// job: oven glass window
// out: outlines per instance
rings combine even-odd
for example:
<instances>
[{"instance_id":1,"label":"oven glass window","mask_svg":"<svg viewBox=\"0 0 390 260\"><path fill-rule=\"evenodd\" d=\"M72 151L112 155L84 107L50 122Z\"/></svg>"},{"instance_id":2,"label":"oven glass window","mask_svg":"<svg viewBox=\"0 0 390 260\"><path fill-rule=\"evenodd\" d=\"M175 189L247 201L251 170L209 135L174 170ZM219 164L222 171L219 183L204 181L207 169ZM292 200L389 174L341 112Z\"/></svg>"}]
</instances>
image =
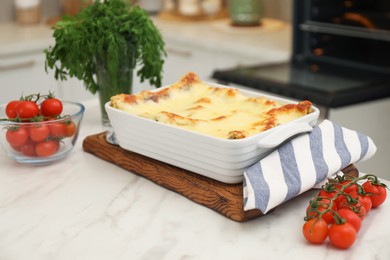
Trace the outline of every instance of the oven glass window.
<instances>
[{"instance_id":1,"label":"oven glass window","mask_svg":"<svg viewBox=\"0 0 390 260\"><path fill-rule=\"evenodd\" d=\"M390 17L390 0L346 0L342 1L338 0L334 0L330 1L326 0L312 0L307 4L311 6L308 19L313 21L345 25L365 28L390 30L390 25L389 21Z\"/></svg>"},{"instance_id":2,"label":"oven glass window","mask_svg":"<svg viewBox=\"0 0 390 260\"><path fill-rule=\"evenodd\" d=\"M303 1L297 0L296 17L298 24L295 28L294 57L297 60L303 60L316 63L334 65L367 71L377 72L383 74L390 74L390 0L334 0L330 1L326 0L309 0Z\"/></svg>"},{"instance_id":3,"label":"oven glass window","mask_svg":"<svg viewBox=\"0 0 390 260\"><path fill-rule=\"evenodd\" d=\"M390 69L390 42L388 41L363 38L349 36L345 36L333 34L317 33L310 33L310 53L308 54L308 58L314 60L320 60L332 62L338 62L335 60L340 60L346 63L358 63L364 66L369 66Z\"/></svg>"}]
</instances>

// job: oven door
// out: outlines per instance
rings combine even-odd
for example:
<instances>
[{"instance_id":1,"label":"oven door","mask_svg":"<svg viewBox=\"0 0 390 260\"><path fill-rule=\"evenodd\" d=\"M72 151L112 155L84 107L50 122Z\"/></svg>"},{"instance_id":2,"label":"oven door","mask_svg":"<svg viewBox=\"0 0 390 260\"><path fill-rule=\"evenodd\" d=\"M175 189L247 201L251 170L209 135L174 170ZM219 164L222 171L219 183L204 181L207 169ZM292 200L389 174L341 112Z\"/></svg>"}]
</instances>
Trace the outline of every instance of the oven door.
<instances>
[{"instance_id":1,"label":"oven door","mask_svg":"<svg viewBox=\"0 0 390 260\"><path fill-rule=\"evenodd\" d=\"M294 5L293 38L293 54L289 63L260 66L235 68L228 70L218 70L213 73L213 78L224 83L232 83L297 99L308 99L317 104L330 108L340 107L383 98L390 96L390 47L390 1L386 0L333 1L321 0L295 0Z\"/></svg>"}]
</instances>

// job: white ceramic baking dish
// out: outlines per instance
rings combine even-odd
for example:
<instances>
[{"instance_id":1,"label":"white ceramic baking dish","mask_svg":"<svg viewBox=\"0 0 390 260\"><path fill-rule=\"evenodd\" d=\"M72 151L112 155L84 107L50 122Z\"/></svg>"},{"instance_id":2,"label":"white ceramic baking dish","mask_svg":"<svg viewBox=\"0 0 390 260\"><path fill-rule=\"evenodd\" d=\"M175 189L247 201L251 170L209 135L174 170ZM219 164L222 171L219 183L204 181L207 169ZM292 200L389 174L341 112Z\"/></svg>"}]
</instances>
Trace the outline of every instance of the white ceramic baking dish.
<instances>
[{"instance_id":1,"label":"white ceramic baking dish","mask_svg":"<svg viewBox=\"0 0 390 260\"><path fill-rule=\"evenodd\" d=\"M247 138L231 140L213 137L168 125L130 114L110 106L110 102L106 102L105 107L120 146L125 149L144 155L216 180L227 183L237 183L242 181L244 170L271 152L286 140L300 133L311 131L319 116L319 109L313 106L313 112L305 116ZM294 101L246 90L240 90L244 94L250 96L261 96L284 103L297 103ZM207 83L209 85L217 87L228 87L219 84Z\"/></svg>"}]
</instances>

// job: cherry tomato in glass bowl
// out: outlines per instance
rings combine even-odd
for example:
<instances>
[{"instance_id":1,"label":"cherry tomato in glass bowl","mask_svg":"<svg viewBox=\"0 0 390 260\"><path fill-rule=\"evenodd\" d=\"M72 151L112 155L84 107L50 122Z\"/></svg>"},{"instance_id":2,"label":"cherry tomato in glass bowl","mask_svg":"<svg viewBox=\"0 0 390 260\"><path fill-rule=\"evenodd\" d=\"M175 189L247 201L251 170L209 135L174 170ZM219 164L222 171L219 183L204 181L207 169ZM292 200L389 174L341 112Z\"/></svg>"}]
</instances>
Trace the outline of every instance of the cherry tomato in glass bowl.
<instances>
[{"instance_id":1,"label":"cherry tomato in glass bowl","mask_svg":"<svg viewBox=\"0 0 390 260\"><path fill-rule=\"evenodd\" d=\"M65 136L69 137L73 136L76 132L76 126L74 122L73 121L69 121L65 123Z\"/></svg>"},{"instance_id":2,"label":"cherry tomato in glass bowl","mask_svg":"<svg viewBox=\"0 0 390 260\"><path fill-rule=\"evenodd\" d=\"M20 150L23 155L28 156L36 156L35 148L35 144L37 144L33 141L30 140L25 143L25 144L21 146Z\"/></svg>"},{"instance_id":3,"label":"cherry tomato in glass bowl","mask_svg":"<svg viewBox=\"0 0 390 260\"><path fill-rule=\"evenodd\" d=\"M6 132L5 136L8 143L13 147L19 147L26 143L28 139L28 132L25 127L19 126L14 126L16 127L11 127L7 129L6 128Z\"/></svg>"},{"instance_id":4,"label":"cherry tomato in glass bowl","mask_svg":"<svg viewBox=\"0 0 390 260\"><path fill-rule=\"evenodd\" d=\"M16 108L19 103L19 100L13 100L9 102L8 103L6 107L6 115L7 117L12 119L17 117L17 113Z\"/></svg>"},{"instance_id":5,"label":"cherry tomato in glass bowl","mask_svg":"<svg viewBox=\"0 0 390 260\"><path fill-rule=\"evenodd\" d=\"M40 112L38 105L35 102L31 101L19 101L16 107L16 111L17 115L19 118L27 120L27 119L31 119L38 116Z\"/></svg>"},{"instance_id":6,"label":"cherry tomato in glass bowl","mask_svg":"<svg viewBox=\"0 0 390 260\"><path fill-rule=\"evenodd\" d=\"M28 128L29 135L29 139L35 142L39 142L43 141L49 137L49 128L47 125L43 124L38 124Z\"/></svg>"},{"instance_id":7,"label":"cherry tomato in glass bowl","mask_svg":"<svg viewBox=\"0 0 390 260\"><path fill-rule=\"evenodd\" d=\"M60 116L63 110L63 105L61 101L59 99L55 98L46 98L40 105L40 112L42 116L47 117L55 117Z\"/></svg>"},{"instance_id":8,"label":"cherry tomato in glass bowl","mask_svg":"<svg viewBox=\"0 0 390 260\"><path fill-rule=\"evenodd\" d=\"M35 152L37 156L42 157L48 157L54 155L58 150L60 145L58 140L49 140L48 141L44 141L36 143L35 148Z\"/></svg>"},{"instance_id":9,"label":"cherry tomato in glass bowl","mask_svg":"<svg viewBox=\"0 0 390 260\"><path fill-rule=\"evenodd\" d=\"M0 142L3 149L10 158L20 163L31 164L44 164L56 161L67 156L73 148L76 143L85 108L81 103L61 101L63 106L62 114L48 120L40 115L32 120L22 120L17 118L13 119L8 117L6 113L6 108L7 104L0 105ZM74 129L67 130L67 127L72 128L74 124ZM74 134L70 135L71 131Z\"/></svg>"},{"instance_id":10,"label":"cherry tomato in glass bowl","mask_svg":"<svg viewBox=\"0 0 390 260\"><path fill-rule=\"evenodd\" d=\"M53 138L63 138L65 135L65 131L66 131L64 122L56 122L52 120L51 120L49 124L48 123L50 137Z\"/></svg>"}]
</instances>

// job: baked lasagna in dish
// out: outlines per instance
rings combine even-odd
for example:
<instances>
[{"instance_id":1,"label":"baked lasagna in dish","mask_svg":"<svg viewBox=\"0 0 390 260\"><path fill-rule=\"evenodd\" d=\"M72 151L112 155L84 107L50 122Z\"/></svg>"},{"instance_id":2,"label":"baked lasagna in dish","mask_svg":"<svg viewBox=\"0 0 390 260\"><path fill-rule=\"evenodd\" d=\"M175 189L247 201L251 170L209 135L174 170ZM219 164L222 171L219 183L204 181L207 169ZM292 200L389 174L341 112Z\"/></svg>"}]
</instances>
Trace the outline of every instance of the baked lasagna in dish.
<instances>
[{"instance_id":1,"label":"baked lasagna in dish","mask_svg":"<svg viewBox=\"0 0 390 260\"><path fill-rule=\"evenodd\" d=\"M110 105L115 108L131 114L180 128L219 138L232 139L240 139L248 137L304 116L312 112L312 103L309 101L303 101L292 104L286 104L263 97L253 97L245 95L235 88L230 88L216 87L201 81L195 73L190 72L175 84L153 91L143 91L137 94L121 94L111 97Z\"/></svg>"}]
</instances>

